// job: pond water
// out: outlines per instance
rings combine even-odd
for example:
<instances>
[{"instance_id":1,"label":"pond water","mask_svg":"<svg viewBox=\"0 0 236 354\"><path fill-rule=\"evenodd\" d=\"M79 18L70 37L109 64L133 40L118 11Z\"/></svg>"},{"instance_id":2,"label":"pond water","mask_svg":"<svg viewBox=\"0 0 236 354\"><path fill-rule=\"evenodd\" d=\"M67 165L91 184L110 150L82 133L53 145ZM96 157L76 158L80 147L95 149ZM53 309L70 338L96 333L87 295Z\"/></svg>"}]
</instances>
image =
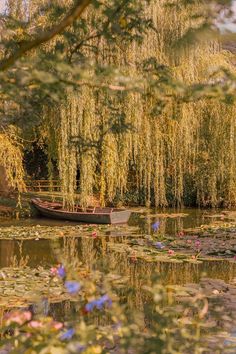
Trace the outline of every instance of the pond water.
<instances>
[{"instance_id":1,"label":"pond water","mask_svg":"<svg viewBox=\"0 0 236 354\"><path fill-rule=\"evenodd\" d=\"M180 262L173 259L152 261L147 257L136 257L136 252L131 249L133 239L142 243L149 235L158 241L169 235L173 237L184 229L195 228L211 223L214 218L206 217L209 212L196 209L172 210L158 211L143 209L134 211L128 225L100 228L96 225L84 232L73 233L73 237L57 237L56 240L37 237L33 239L26 239L19 237L13 240L9 239L1 239L1 231L10 227L14 227L18 230L25 228L33 228L37 227L39 231L45 227L49 227L51 232L59 233L60 228L67 226L73 228L78 226L74 223L57 221L43 218L20 220L2 220L0 234L0 268L10 267L27 266L33 269L40 267L48 269L58 264L60 258L76 265L82 264L88 270L99 270L107 273L109 272L121 275L129 279L129 285L135 289L135 295L128 300L134 305L138 300L142 286L149 283L152 275L157 274L163 284L177 284L198 283L203 276L213 279L221 279L227 283L232 282L236 275L236 262L228 259L206 259L201 262ZM51 305L50 309L56 317L67 317L73 306L66 301ZM153 233L152 226L157 220L161 223L157 234ZM96 231L96 237L91 236ZM128 248L132 250L127 253Z\"/></svg>"},{"instance_id":2,"label":"pond water","mask_svg":"<svg viewBox=\"0 0 236 354\"><path fill-rule=\"evenodd\" d=\"M140 259L132 263L121 250L116 247L112 247L111 244L117 245L121 244L125 246L130 239L135 238L141 239L146 235L153 234L152 225L155 221L160 221L160 227L158 232L157 239L163 235L176 235L179 231L200 226L212 222L212 218L206 217L209 212L198 209L185 209L178 211L171 209L166 209L164 213L159 212L164 215L160 217L157 211L143 209L138 212L133 212L128 224L120 226L116 229L107 227L103 231L99 231L98 237L94 238L86 234L84 237L80 234L72 240L60 238L56 243L51 239L42 239L24 240L25 239L10 240L2 239L0 234L0 267L10 267L14 258L20 263L20 259L27 259L27 265L31 267L50 267L58 263L56 251L55 253L55 248L63 249L68 248L75 253L81 263L86 265L94 269L102 269L103 267L123 274L131 271L131 269L139 274L145 273L148 269L150 273L158 270L165 283L176 283L197 282L203 273L212 278L218 278L227 281L232 280L236 274L236 268L234 263L222 260L207 260L200 264L196 264L164 262L150 262ZM73 227L78 224L70 222L53 220L44 218L35 218L37 219L14 220L1 220L0 227L18 226L27 227L38 225L45 226L50 226L51 229L55 228L55 234L60 227L69 226ZM172 217L173 214L180 215L179 217ZM70 245L71 240L74 245ZM96 224L93 229L96 230Z\"/></svg>"}]
</instances>

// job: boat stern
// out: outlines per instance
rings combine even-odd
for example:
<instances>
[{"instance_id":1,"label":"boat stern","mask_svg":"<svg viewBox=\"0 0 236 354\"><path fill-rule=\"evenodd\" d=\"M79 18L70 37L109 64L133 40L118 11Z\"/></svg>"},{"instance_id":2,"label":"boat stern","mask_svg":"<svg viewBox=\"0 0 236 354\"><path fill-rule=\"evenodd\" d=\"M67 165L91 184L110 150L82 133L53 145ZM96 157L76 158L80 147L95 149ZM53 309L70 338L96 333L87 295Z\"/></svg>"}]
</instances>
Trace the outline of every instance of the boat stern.
<instances>
[{"instance_id":1,"label":"boat stern","mask_svg":"<svg viewBox=\"0 0 236 354\"><path fill-rule=\"evenodd\" d=\"M131 215L131 211L127 210L122 210L124 211L113 211L110 216L111 225L112 224L118 224L127 223Z\"/></svg>"}]
</instances>

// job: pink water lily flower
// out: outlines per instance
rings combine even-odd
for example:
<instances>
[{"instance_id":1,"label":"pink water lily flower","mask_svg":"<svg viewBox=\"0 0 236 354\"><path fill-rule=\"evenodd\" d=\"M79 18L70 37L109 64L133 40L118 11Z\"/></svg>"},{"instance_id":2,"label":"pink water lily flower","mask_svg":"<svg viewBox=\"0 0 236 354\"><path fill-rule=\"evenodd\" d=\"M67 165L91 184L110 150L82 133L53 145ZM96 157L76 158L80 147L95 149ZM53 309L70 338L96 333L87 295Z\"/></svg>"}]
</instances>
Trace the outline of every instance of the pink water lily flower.
<instances>
[{"instance_id":1,"label":"pink water lily flower","mask_svg":"<svg viewBox=\"0 0 236 354\"><path fill-rule=\"evenodd\" d=\"M198 239L195 243L195 245L197 248L200 247L201 243Z\"/></svg>"},{"instance_id":2,"label":"pink water lily flower","mask_svg":"<svg viewBox=\"0 0 236 354\"><path fill-rule=\"evenodd\" d=\"M92 237L95 238L97 237L97 232L95 231L92 232Z\"/></svg>"}]
</instances>

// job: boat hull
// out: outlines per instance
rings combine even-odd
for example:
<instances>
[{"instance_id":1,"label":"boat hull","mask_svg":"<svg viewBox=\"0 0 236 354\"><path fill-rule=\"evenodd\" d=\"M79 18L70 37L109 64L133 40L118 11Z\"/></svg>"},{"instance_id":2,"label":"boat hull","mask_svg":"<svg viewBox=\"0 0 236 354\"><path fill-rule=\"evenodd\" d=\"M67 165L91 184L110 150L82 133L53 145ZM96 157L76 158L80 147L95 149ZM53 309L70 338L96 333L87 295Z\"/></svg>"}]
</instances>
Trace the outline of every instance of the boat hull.
<instances>
[{"instance_id":1,"label":"boat hull","mask_svg":"<svg viewBox=\"0 0 236 354\"><path fill-rule=\"evenodd\" d=\"M43 203L40 203L36 200L32 200L32 203L42 216L49 218L56 219L73 221L85 223L102 224L116 224L127 223L131 214L131 212L127 210L118 211L114 211L109 213L99 213L73 212L61 210L53 210L52 208L43 206Z\"/></svg>"}]
</instances>

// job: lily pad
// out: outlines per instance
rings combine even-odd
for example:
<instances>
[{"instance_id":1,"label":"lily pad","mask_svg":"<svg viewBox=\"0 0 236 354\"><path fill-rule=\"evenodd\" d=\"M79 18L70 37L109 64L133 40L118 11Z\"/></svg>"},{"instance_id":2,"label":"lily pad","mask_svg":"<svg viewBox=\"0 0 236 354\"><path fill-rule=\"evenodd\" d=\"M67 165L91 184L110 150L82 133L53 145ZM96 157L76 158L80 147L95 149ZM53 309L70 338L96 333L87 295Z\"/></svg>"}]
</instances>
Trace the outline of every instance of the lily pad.
<instances>
[{"instance_id":1,"label":"lily pad","mask_svg":"<svg viewBox=\"0 0 236 354\"><path fill-rule=\"evenodd\" d=\"M0 285L0 307L23 307L38 301L43 298L47 298L48 302L57 302L65 300L69 298L69 296L64 287L60 279L51 277L49 268L47 271L41 267L34 269L27 267L22 268L1 268Z\"/></svg>"}]
</instances>

